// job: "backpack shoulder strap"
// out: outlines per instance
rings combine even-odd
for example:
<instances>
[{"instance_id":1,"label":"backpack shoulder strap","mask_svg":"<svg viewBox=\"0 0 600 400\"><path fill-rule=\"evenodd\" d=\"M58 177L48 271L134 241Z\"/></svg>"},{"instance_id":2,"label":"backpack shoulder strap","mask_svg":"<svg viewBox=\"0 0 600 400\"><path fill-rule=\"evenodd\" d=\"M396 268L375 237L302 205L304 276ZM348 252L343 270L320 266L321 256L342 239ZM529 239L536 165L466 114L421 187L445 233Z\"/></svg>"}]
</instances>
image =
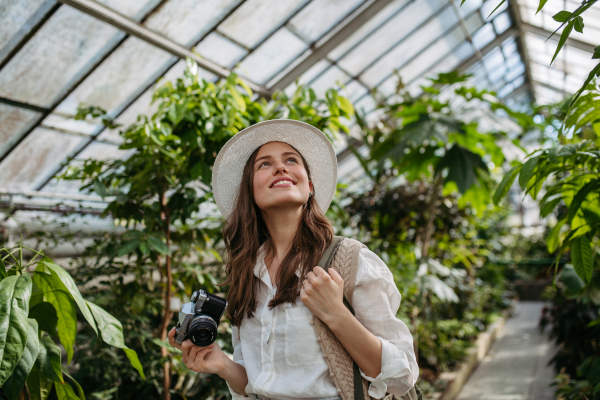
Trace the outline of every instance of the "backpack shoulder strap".
<instances>
[{"instance_id":1,"label":"backpack shoulder strap","mask_svg":"<svg viewBox=\"0 0 600 400\"><path fill-rule=\"evenodd\" d=\"M334 257L334 256L340 245L345 238L340 236L334 236L332 242L323 254L318 264L322 268L327 272ZM363 400L365 399L362 379L358 365L353 360L353 366L354 400ZM343 297L343 301L345 305L354 316L355 312L350 302L344 293Z\"/></svg>"}]
</instances>

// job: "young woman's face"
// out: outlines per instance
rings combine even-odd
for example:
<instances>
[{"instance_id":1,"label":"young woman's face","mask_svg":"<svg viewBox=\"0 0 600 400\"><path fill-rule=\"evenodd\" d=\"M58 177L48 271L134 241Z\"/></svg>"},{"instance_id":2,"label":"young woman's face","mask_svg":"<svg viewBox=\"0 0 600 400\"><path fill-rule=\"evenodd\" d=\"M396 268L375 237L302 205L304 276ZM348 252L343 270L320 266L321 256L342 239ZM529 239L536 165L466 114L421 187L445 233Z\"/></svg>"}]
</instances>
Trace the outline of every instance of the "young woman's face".
<instances>
[{"instance_id":1,"label":"young woman's face","mask_svg":"<svg viewBox=\"0 0 600 400\"><path fill-rule=\"evenodd\" d=\"M301 207L308 199L309 194L313 189L312 182L310 182L300 154L286 143L278 142L271 142L262 146L258 151L254 165L253 190L254 199L260 209L266 211L272 209L296 207Z\"/></svg>"}]
</instances>

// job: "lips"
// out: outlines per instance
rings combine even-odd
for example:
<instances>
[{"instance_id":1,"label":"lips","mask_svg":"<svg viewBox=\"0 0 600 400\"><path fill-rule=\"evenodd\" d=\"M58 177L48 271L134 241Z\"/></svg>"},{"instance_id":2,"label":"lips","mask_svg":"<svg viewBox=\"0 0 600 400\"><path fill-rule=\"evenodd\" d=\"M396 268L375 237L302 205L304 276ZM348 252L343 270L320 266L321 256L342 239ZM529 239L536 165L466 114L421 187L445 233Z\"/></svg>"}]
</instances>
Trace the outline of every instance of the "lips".
<instances>
[{"instance_id":1,"label":"lips","mask_svg":"<svg viewBox=\"0 0 600 400\"><path fill-rule=\"evenodd\" d=\"M285 178L281 177L283 178L278 178L274 180L270 186L270 188L272 188L285 185L286 184L296 185L296 184L292 179L288 178ZM280 182L282 182L278 185L276 185Z\"/></svg>"}]
</instances>

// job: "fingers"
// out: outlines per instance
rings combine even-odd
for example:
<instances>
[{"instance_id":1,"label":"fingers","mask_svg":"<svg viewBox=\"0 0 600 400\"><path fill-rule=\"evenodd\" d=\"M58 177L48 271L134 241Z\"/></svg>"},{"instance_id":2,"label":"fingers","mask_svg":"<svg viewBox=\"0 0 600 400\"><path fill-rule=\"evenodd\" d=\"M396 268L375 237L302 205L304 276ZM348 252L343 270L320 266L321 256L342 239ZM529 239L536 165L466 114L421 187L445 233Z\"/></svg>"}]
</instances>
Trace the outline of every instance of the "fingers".
<instances>
[{"instance_id":1,"label":"fingers","mask_svg":"<svg viewBox=\"0 0 600 400\"><path fill-rule=\"evenodd\" d=\"M200 367L203 361L205 356L214 348L214 342L210 345L205 347L193 346L190 350L188 354L186 365L189 369L193 366Z\"/></svg>"},{"instance_id":2,"label":"fingers","mask_svg":"<svg viewBox=\"0 0 600 400\"><path fill-rule=\"evenodd\" d=\"M335 270L331 268L328 271L331 278L337 285L343 288L344 283L343 279L336 270Z\"/></svg>"},{"instance_id":3,"label":"fingers","mask_svg":"<svg viewBox=\"0 0 600 400\"><path fill-rule=\"evenodd\" d=\"M169 344L170 344L176 348L180 349L182 348L180 344L175 343L175 337L176 333L175 330L176 330L174 326L169 332L168 334L168 338Z\"/></svg>"}]
</instances>

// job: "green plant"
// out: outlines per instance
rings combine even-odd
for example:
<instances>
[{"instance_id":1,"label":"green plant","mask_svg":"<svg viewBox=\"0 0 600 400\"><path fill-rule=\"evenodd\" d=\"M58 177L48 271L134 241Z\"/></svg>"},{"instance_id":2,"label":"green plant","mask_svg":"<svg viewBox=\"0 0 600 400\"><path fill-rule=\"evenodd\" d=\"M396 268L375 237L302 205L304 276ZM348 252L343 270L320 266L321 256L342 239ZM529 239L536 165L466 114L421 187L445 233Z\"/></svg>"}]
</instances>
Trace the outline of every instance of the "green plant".
<instances>
[{"instance_id":1,"label":"green plant","mask_svg":"<svg viewBox=\"0 0 600 400\"><path fill-rule=\"evenodd\" d=\"M53 386L58 399L85 399L82 389L61 364L61 350L52 339L57 337L67 353L67 362L70 363L73 356L73 347L77 334L77 308L97 336L98 332L105 343L123 349L132 364L144 379L144 373L136 353L124 344L122 327L120 322L102 308L83 298L69 273L53 262L41 252L20 245L10 248L0 247L0 327L0 386L8 399L16 400L22 392L27 394L27 398L42 400L47 398ZM70 383L65 381L64 375L70 378L77 389L77 395ZM24 258L24 251L28 251L31 257L27 262Z\"/></svg>"},{"instance_id":2,"label":"green plant","mask_svg":"<svg viewBox=\"0 0 600 400\"><path fill-rule=\"evenodd\" d=\"M200 377L185 368L169 350L165 343L168 328L172 323L171 301L174 296L184 301L200 284L213 291L219 280L221 257L217 251L221 238L221 219L216 215L210 189L212 166L221 147L237 132L257 122L278 118L289 118L303 121L317 127L333 138L340 129L348 131L341 119L351 117L353 110L351 103L333 90L327 91L324 99L318 99L313 90L300 86L291 98L278 92L269 103L263 99L254 101L252 91L234 75L214 83L198 79L196 62L189 60L184 75L174 84L167 82L156 89L153 101L158 102L158 111L150 117L140 116L137 123L121 131L124 142L119 148L133 152L127 159L102 161L88 160L69 169L62 178L82 181L82 189L106 198L109 202L105 212L127 229L123 235L111 235L99 240L94 252L96 257L87 262L80 278L91 281L94 276L104 276L113 293L97 295L110 298L109 303L117 299L129 304L126 317L142 324L132 327L131 334L143 348L146 340L152 341L154 347L160 349L160 357L148 349L148 360L152 368L162 363L162 378L151 370L156 387L167 400L172 391L185 396ZM104 111L92 106L80 108L77 118L100 117L107 126L115 125ZM174 386L171 382L171 364L177 364L178 380ZM99 365L99 369L114 377L115 369L108 373L109 366ZM135 283L123 281L128 274L136 277ZM161 275L158 281L154 278L155 272ZM153 306L146 313L145 304ZM160 293L154 290L154 286L160 288Z\"/></svg>"},{"instance_id":3,"label":"green plant","mask_svg":"<svg viewBox=\"0 0 600 400\"><path fill-rule=\"evenodd\" d=\"M600 392L600 323L600 276L595 275L593 281L589 286L584 283L571 265L566 265L558 276L556 288L550 290L551 304L543 309L540 325L541 330L550 327L550 337L555 340L559 347L557 352L550 362L560 374L556 379L558 388L557 393L565 399L579 400L599 398Z\"/></svg>"}]
</instances>

